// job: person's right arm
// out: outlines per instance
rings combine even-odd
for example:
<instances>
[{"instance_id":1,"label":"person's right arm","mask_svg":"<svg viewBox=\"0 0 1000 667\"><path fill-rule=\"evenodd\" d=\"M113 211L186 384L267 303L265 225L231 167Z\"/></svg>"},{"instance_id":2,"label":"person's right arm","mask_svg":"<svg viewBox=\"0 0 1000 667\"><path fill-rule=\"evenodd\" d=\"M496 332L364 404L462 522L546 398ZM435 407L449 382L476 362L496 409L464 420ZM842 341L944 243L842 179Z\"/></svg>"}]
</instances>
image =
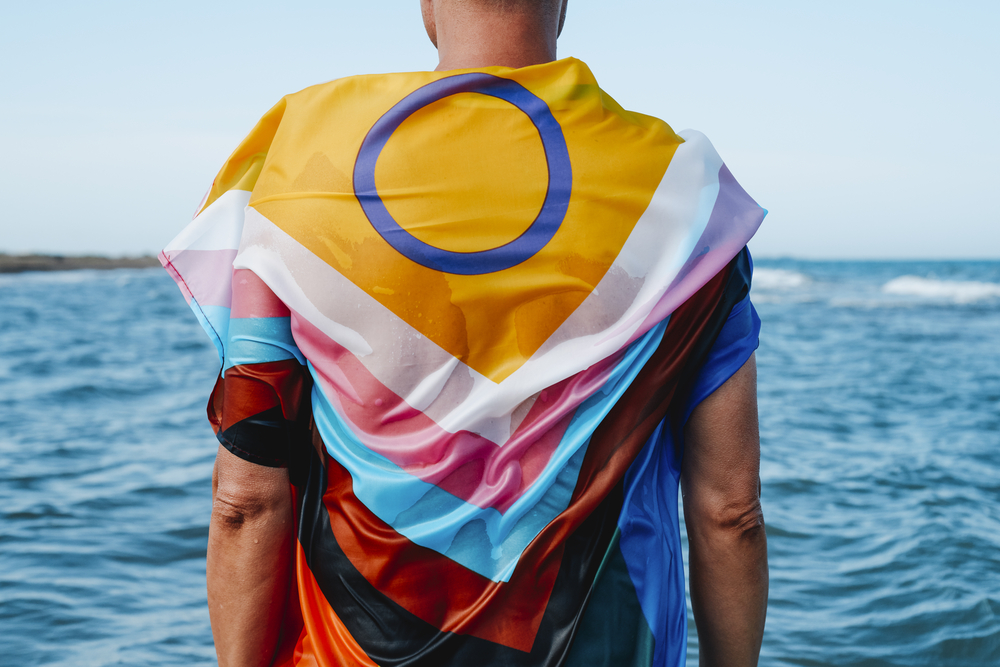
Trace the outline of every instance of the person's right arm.
<instances>
[{"instance_id":1,"label":"person's right arm","mask_svg":"<svg viewBox=\"0 0 1000 667\"><path fill-rule=\"evenodd\" d=\"M238 458L220 445L213 475L213 508L210 522L207 567L207 582L210 619L220 667L246 667L271 665L277 649L291 581L293 545L293 512L287 469L257 465Z\"/></svg>"},{"instance_id":2,"label":"person's right arm","mask_svg":"<svg viewBox=\"0 0 1000 667\"><path fill-rule=\"evenodd\" d=\"M685 519L689 540L689 564L692 605L698 633L701 667L751 667L757 665L766 615L768 583L767 551L763 515L760 502L759 449L755 359L752 355L744 366L695 408L686 426L681 478Z\"/></svg>"}]
</instances>

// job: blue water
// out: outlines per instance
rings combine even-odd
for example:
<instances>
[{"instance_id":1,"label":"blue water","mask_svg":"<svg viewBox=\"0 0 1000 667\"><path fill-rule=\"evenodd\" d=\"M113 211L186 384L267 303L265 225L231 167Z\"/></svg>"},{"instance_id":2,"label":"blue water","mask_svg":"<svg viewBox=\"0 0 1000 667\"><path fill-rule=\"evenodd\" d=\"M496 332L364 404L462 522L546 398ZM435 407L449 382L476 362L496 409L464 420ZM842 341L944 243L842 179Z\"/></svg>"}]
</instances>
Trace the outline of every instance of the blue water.
<instances>
[{"instance_id":1,"label":"blue water","mask_svg":"<svg viewBox=\"0 0 1000 667\"><path fill-rule=\"evenodd\" d=\"M814 262L758 260L753 299L765 324L758 356L763 490L771 566L770 606L761 664L812 666L1000 666L1000 262ZM204 418L204 406L216 372L216 355L169 278L159 270L0 275L0 665L186 665L215 664L204 594L204 558L215 442ZM692 631L689 664L697 665L697 639Z\"/></svg>"}]
</instances>

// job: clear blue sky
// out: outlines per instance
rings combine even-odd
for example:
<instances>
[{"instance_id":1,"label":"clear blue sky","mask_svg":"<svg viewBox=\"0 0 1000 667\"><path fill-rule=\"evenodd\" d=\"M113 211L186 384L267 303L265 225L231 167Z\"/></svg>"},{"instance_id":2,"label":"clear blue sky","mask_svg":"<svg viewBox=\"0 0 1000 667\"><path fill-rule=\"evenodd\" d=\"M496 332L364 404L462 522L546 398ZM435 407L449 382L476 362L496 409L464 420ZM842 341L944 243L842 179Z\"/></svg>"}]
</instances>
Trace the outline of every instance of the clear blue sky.
<instances>
[{"instance_id":1,"label":"clear blue sky","mask_svg":"<svg viewBox=\"0 0 1000 667\"><path fill-rule=\"evenodd\" d=\"M744 187L771 213L751 247L758 256L839 257L1000 257L1000 123L1000 4L994 0L937 2L923 0L757 1L572 0L559 54L586 60L605 89L626 107L660 116L678 130L691 127L706 132ZM187 222L222 162L258 119L282 95L315 83L355 73L434 68L437 55L421 29L418 0L289 1L58 2L5 3L0 12L0 191L5 205L0 216L0 251L127 254L157 251Z\"/></svg>"}]
</instances>

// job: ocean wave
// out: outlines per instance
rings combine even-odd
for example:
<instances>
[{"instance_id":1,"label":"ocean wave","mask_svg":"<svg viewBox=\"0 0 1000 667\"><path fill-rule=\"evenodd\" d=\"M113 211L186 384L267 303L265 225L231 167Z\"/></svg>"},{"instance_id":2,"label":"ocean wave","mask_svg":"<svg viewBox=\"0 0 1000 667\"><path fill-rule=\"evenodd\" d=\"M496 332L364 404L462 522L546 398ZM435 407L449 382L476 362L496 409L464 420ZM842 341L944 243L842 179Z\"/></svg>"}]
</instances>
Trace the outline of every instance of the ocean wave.
<instances>
[{"instance_id":1,"label":"ocean wave","mask_svg":"<svg viewBox=\"0 0 1000 667\"><path fill-rule=\"evenodd\" d=\"M904 275L891 280L883 285L881 289L883 293L896 295L920 297L925 299L947 301L958 303L969 303L989 299L1000 298L1000 284L987 282L967 281L941 280L910 275Z\"/></svg>"},{"instance_id":2,"label":"ocean wave","mask_svg":"<svg viewBox=\"0 0 1000 667\"><path fill-rule=\"evenodd\" d=\"M51 284L63 285L88 283L98 280L112 279L119 285L125 285L135 278L162 272L160 267L150 268L79 269L51 271L31 271L12 273L0 273L0 286Z\"/></svg>"},{"instance_id":3,"label":"ocean wave","mask_svg":"<svg viewBox=\"0 0 1000 667\"><path fill-rule=\"evenodd\" d=\"M752 286L754 289L775 290L793 289L807 284L811 282L810 278L804 274L793 271L782 269L755 268L752 279Z\"/></svg>"},{"instance_id":4,"label":"ocean wave","mask_svg":"<svg viewBox=\"0 0 1000 667\"><path fill-rule=\"evenodd\" d=\"M0 286L47 284L78 284L88 282L100 276L101 272L89 269L63 271L8 273L0 274Z\"/></svg>"}]
</instances>

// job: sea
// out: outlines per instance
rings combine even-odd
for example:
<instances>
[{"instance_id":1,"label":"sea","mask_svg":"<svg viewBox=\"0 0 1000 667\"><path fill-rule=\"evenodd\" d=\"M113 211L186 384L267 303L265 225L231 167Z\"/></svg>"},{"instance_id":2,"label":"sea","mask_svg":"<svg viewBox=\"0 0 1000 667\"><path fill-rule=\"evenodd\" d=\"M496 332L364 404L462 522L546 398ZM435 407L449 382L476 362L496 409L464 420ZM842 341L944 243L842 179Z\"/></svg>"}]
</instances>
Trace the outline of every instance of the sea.
<instances>
[{"instance_id":1,"label":"sea","mask_svg":"<svg viewBox=\"0 0 1000 667\"><path fill-rule=\"evenodd\" d=\"M770 563L770 603L760 665L819 667L1000 666L1000 261L813 261L757 259L752 298L763 322L758 360L763 494ZM159 269L6 274L0 282L0 665L213 665L215 660L206 608L204 570L215 442L205 417L206 400L217 372L217 355L169 278ZM698 640L692 621L688 665L698 665Z\"/></svg>"}]
</instances>

